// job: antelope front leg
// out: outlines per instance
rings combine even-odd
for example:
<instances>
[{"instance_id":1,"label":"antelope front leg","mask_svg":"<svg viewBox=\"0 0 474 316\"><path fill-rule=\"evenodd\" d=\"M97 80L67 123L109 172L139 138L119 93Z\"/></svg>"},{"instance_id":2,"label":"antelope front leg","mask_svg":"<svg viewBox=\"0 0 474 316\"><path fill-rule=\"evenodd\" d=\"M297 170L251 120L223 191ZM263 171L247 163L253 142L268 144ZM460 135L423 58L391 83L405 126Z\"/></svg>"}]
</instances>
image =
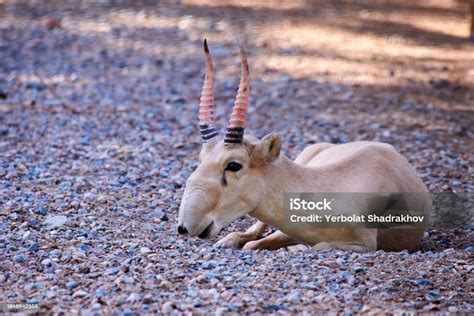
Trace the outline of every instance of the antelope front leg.
<instances>
[{"instance_id":1,"label":"antelope front leg","mask_svg":"<svg viewBox=\"0 0 474 316\"><path fill-rule=\"evenodd\" d=\"M277 231L264 238L258 240L250 241L244 245L243 249L252 249L250 250L260 249L275 250L284 247L294 245L300 243L296 241L296 240L280 231Z\"/></svg>"},{"instance_id":2,"label":"antelope front leg","mask_svg":"<svg viewBox=\"0 0 474 316\"><path fill-rule=\"evenodd\" d=\"M234 232L230 233L225 237L218 241L214 246L221 247L239 248L248 242L256 240L262 237L268 224L258 221L250 227L244 232Z\"/></svg>"}]
</instances>

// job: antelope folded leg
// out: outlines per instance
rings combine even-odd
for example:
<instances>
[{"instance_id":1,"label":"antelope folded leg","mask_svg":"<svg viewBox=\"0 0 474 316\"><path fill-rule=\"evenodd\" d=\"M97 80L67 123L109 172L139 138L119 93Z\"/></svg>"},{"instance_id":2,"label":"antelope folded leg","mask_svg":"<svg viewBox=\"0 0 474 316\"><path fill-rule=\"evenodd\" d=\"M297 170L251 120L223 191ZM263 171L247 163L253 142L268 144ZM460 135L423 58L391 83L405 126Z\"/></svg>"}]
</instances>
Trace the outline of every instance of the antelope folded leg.
<instances>
[{"instance_id":1,"label":"antelope folded leg","mask_svg":"<svg viewBox=\"0 0 474 316\"><path fill-rule=\"evenodd\" d=\"M218 247L231 248L240 248L244 246L247 242L256 240L261 238L264 234L265 230L268 225L260 221L258 221L254 224L244 232L234 232L230 233L225 237L218 241L214 246Z\"/></svg>"},{"instance_id":2,"label":"antelope folded leg","mask_svg":"<svg viewBox=\"0 0 474 316\"><path fill-rule=\"evenodd\" d=\"M284 233L280 231L277 231L264 238L246 243L243 249L247 249L251 250L260 249L275 250L280 248L295 245L300 243Z\"/></svg>"}]
</instances>

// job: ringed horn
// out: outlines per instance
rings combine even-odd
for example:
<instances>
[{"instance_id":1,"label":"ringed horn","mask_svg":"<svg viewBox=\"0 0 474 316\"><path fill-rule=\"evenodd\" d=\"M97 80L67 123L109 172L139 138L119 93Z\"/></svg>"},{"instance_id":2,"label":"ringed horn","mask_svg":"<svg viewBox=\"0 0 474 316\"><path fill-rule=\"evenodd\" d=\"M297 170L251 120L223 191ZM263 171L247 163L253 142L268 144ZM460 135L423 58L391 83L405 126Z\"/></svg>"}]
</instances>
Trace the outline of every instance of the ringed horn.
<instances>
[{"instance_id":1,"label":"ringed horn","mask_svg":"<svg viewBox=\"0 0 474 316\"><path fill-rule=\"evenodd\" d=\"M233 107L229 122L229 126L226 130L224 141L225 145L236 144L241 144L243 140L244 129L248 110L249 92L250 87L249 70L248 62L246 53L242 45L240 45L240 52L242 63L241 77L238 91L234 106Z\"/></svg>"},{"instance_id":2,"label":"ringed horn","mask_svg":"<svg viewBox=\"0 0 474 316\"><path fill-rule=\"evenodd\" d=\"M205 56L206 70L205 77L200 100L199 111L199 126L202 139L202 142L205 143L218 135L215 124L214 103L214 71L211 57L207 43L206 38L204 41L204 50Z\"/></svg>"}]
</instances>

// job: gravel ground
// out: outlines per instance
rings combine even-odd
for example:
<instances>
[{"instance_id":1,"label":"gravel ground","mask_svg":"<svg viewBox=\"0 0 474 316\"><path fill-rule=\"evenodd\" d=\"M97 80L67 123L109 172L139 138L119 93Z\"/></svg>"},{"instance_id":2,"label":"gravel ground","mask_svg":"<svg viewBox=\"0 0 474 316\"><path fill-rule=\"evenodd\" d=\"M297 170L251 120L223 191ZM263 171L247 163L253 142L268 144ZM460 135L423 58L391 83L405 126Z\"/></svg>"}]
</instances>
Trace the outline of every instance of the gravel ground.
<instances>
[{"instance_id":1,"label":"gravel ground","mask_svg":"<svg viewBox=\"0 0 474 316\"><path fill-rule=\"evenodd\" d=\"M350 5L344 2L284 5L278 9L271 2L257 1L255 6L230 7L216 2L185 1L181 4L156 5L121 1L93 3L76 1L6 2L0 5L0 301L39 303L42 312L134 314L177 311L257 313L407 311L473 312L473 230L430 230L423 245L415 252L357 254L339 251L316 253L283 249L276 251L248 251L212 248L212 242L179 237L176 232L176 219L184 182L197 163L200 141L197 128L197 105L203 77L202 39L207 36L217 71L217 113L222 129L235 95L240 69L235 34L243 34L252 65L252 96L249 126L259 138L272 130L280 132L285 139L284 150L293 159L307 144L323 141L339 143L357 140L378 140L391 143L410 160L432 192L474 192L473 162L474 45L466 41L468 19L460 4L443 1L427 6L416 1ZM247 218L231 225L219 235L246 228L253 221Z\"/></svg>"}]
</instances>

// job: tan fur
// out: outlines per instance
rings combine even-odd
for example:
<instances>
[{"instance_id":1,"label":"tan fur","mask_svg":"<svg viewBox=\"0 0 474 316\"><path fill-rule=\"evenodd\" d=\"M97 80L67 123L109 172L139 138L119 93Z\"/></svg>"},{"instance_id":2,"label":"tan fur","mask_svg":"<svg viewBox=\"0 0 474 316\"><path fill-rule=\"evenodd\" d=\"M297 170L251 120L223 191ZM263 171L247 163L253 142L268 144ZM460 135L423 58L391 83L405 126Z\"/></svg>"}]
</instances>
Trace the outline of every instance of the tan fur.
<instances>
[{"instance_id":1,"label":"tan fur","mask_svg":"<svg viewBox=\"0 0 474 316\"><path fill-rule=\"evenodd\" d=\"M390 145L376 142L356 142L338 145L322 143L309 146L293 161L280 154L281 138L273 133L260 140L246 136L243 145L224 146L223 141L206 144L200 155L201 164L187 181L185 193L180 207L179 224L186 227L192 237L198 235L211 223L212 229L208 237L213 237L224 227L234 220L248 214L260 220L245 233L232 233L217 243L222 246L238 246L247 243L246 249L266 248L272 249L297 243L302 243L313 246L315 250L330 247L361 252L379 249L398 251L405 249L410 251L416 248L423 236L423 229L378 230L374 229L315 229L310 226L288 227L282 203L284 192L427 192L426 188L406 159ZM244 166L239 172L226 171L227 185L223 186L220 180L229 161L236 161ZM280 231L258 241L265 229L266 224L276 227ZM425 210L425 216L430 216L430 208Z\"/></svg>"}]
</instances>

